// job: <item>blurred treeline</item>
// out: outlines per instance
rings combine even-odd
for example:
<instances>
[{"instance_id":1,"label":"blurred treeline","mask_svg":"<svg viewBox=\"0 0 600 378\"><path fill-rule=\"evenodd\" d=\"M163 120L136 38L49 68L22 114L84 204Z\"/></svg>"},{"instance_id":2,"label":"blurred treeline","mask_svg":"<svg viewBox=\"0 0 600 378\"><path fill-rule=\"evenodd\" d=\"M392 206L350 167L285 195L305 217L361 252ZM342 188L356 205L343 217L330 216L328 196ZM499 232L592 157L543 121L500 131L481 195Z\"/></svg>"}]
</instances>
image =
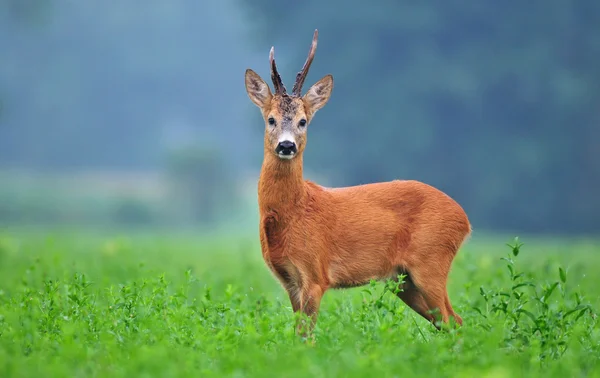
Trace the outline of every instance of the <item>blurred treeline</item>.
<instances>
[{"instance_id":1,"label":"blurred treeline","mask_svg":"<svg viewBox=\"0 0 600 378\"><path fill-rule=\"evenodd\" d=\"M180 209L198 208L193 220L215 221L217 213L238 214L244 193L253 192L262 152L262 123L257 110L249 103L243 88L243 69L251 67L268 80L268 49L274 44L281 73L289 89L306 56L313 30L320 29L320 45L305 88L329 72L335 76L335 88L329 104L318 114L310 128L305 163L309 178L317 177L321 184L339 186L394 179L418 179L438 187L457 199L467 211L476 229L556 233L600 232L600 2L594 0L568 1L441 1L417 2L384 0L373 3L355 0L285 2L273 0L182 0L110 3L99 1L5 0L0 10L0 46L0 95L3 105L0 115L0 168L54 172L90 171L157 172L169 185L170 198L180 200ZM125 201L141 201L135 191ZM2 184L17 181L8 173ZM6 208L17 202L5 199ZM22 211L12 206L15 217Z\"/></svg>"}]
</instances>

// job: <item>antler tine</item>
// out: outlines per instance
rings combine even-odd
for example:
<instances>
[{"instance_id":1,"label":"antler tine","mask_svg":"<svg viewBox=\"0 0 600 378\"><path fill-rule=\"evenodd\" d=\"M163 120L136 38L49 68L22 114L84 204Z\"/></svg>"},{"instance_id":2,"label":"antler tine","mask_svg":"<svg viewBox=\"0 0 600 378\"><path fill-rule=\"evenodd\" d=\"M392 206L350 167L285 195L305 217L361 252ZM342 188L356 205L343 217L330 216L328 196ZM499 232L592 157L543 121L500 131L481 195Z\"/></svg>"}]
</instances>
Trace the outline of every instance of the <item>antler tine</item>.
<instances>
[{"instance_id":1,"label":"antler tine","mask_svg":"<svg viewBox=\"0 0 600 378\"><path fill-rule=\"evenodd\" d=\"M299 71L296 77L296 81L293 88L293 95L297 96L301 96L302 88L310 67L312 63L316 51L318 36L318 31L319 30L315 29L312 42L307 59L301 71Z\"/></svg>"},{"instance_id":2,"label":"antler tine","mask_svg":"<svg viewBox=\"0 0 600 378\"><path fill-rule=\"evenodd\" d=\"M274 57L274 47L272 47L270 51L269 59L270 59L271 72L271 76L273 84L275 89L275 93L278 94L282 95L286 94L286 89L278 72L277 69Z\"/></svg>"}]
</instances>

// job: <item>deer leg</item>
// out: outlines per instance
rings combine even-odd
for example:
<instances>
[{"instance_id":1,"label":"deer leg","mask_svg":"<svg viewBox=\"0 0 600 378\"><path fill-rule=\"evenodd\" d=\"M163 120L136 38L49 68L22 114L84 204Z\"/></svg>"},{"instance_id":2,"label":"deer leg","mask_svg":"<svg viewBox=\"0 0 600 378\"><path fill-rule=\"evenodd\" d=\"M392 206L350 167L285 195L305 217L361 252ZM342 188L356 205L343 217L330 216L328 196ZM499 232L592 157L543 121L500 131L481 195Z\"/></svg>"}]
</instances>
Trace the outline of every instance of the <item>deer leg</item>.
<instances>
[{"instance_id":1,"label":"deer leg","mask_svg":"<svg viewBox=\"0 0 600 378\"><path fill-rule=\"evenodd\" d=\"M449 315L445 303L445 296L441 290L435 290L429 286L425 289L421 289L421 292L429 308L429 312L434 316L434 326L439 329L441 329L440 321L445 324L449 323Z\"/></svg>"},{"instance_id":2,"label":"deer leg","mask_svg":"<svg viewBox=\"0 0 600 378\"><path fill-rule=\"evenodd\" d=\"M433 323L435 320L432 314L429 313L429 308L426 302L421 293L414 284L409 276L407 276L406 280L401 286L401 291L397 293L397 296L407 305L421 316L427 320Z\"/></svg>"},{"instance_id":3,"label":"deer leg","mask_svg":"<svg viewBox=\"0 0 600 378\"><path fill-rule=\"evenodd\" d=\"M453 317L458 325L461 326L463 325L463 321L461 317L454 311L452 306L447 291L446 293L445 301L446 307L446 308L450 316Z\"/></svg>"},{"instance_id":4,"label":"deer leg","mask_svg":"<svg viewBox=\"0 0 600 378\"><path fill-rule=\"evenodd\" d=\"M297 313L301 308L300 294L300 290L296 287L292 285L286 285L285 287L286 291L288 294L292 307L294 313Z\"/></svg>"},{"instance_id":5,"label":"deer leg","mask_svg":"<svg viewBox=\"0 0 600 378\"><path fill-rule=\"evenodd\" d=\"M428 313L432 315L434 320L432 322L436 328L441 329L439 321L445 324L449 324L449 315L451 314L447 305L447 295L446 282L449 269L445 269L438 261L437 264L422 265L421 268L412 268L409 272L415 286L422 296L428 308Z\"/></svg>"},{"instance_id":6,"label":"deer leg","mask_svg":"<svg viewBox=\"0 0 600 378\"><path fill-rule=\"evenodd\" d=\"M301 292L300 299L300 311L309 318L310 322L307 326L306 322L303 319L297 327L297 331L301 336L306 337L312 332L316 324L320 303L325 290L319 285L314 284L307 287Z\"/></svg>"}]
</instances>

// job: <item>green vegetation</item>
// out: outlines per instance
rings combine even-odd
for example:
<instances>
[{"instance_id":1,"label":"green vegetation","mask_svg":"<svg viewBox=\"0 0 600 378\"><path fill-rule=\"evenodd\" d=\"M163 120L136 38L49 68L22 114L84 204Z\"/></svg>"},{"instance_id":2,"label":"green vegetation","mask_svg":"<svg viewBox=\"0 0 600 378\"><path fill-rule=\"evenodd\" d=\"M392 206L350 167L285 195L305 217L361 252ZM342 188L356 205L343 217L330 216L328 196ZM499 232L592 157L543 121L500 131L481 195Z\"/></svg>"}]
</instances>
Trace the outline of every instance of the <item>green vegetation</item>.
<instances>
[{"instance_id":1,"label":"green vegetation","mask_svg":"<svg viewBox=\"0 0 600 378\"><path fill-rule=\"evenodd\" d=\"M600 296L595 276L600 266L600 244L594 241L538 240L527 238L525 246L513 243L509 249L500 240L475 237L458 255L450 280L450 296L466 324L462 329L439 333L395 297L384 283L326 293L313 344L304 343L294 335L294 319L287 298L263 264L254 234L247 237L196 236L154 233L128 232L128 236L55 230L50 232L15 230L0 235L0 376L239 376L329 377L334 376L433 376L437 377L600 376L600 330L596 317Z\"/></svg>"}]
</instances>

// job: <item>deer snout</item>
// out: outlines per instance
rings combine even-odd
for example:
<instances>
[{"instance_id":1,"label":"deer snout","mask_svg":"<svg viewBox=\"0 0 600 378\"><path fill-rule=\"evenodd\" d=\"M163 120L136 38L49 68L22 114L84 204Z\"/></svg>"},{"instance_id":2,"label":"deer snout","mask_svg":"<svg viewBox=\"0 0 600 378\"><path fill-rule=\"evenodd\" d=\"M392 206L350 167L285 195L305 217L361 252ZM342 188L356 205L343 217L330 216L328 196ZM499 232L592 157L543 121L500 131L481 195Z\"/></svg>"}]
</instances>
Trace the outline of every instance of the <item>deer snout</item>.
<instances>
[{"instance_id":1,"label":"deer snout","mask_svg":"<svg viewBox=\"0 0 600 378\"><path fill-rule=\"evenodd\" d=\"M282 158L290 159L297 151L297 147L295 142L288 140L284 140L279 142L277 146L275 152Z\"/></svg>"}]
</instances>

